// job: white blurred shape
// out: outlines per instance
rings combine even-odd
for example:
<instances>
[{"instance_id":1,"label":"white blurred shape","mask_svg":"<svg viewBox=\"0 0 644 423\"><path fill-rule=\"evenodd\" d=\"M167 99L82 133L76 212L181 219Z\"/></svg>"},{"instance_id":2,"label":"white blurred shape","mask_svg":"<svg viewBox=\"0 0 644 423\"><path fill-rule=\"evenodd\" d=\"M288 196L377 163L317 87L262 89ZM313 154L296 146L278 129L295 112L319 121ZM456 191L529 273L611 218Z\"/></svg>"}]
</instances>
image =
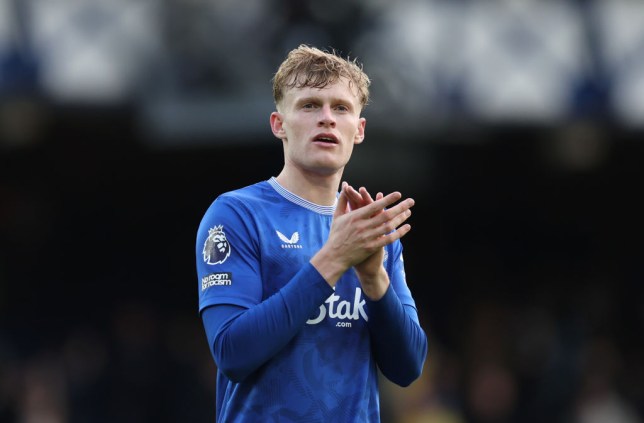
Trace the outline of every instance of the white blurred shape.
<instances>
[{"instance_id":1,"label":"white blurred shape","mask_svg":"<svg viewBox=\"0 0 644 423\"><path fill-rule=\"evenodd\" d=\"M3 52L7 50L10 44L13 37L13 28L12 23L13 9L11 4L11 0L0 0L0 56L2 56Z\"/></svg>"},{"instance_id":2,"label":"white blurred shape","mask_svg":"<svg viewBox=\"0 0 644 423\"><path fill-rule=\"evenodd\" d=\"M602 398L584 404L578 412L573 423L641 423L641 419L637 415L636 411L622 398L616 393L611 393Z\"/></svg>"},{"instance_id":3,"label":"white blurred shape","mask_svg":"<svg viewBox=\"0 0 644 423\"><path fill-rule=\"evenodd\" d=\"M626 125L636 127L644 127L644 2L637 0L597 0L592 3L595 20L598 24L599 42L600 52L602 56L612 83L612 103L613 109L620 120Z\"/></svg>"},{"instance_id":4,"label":"white blurred shape","mask_svg":"<svg viewBox=\"0 0 644 423\"><path fill-rule=\"evenodd\" d=\"M452 81L455 50L460 38L459 31L459 23L462 18L462 6L454 2L430 0L399 0L388 3L380 3L376 8L373 4L368 11L371 15L370 20L374 21L373 27L358 40L356 51L360 51L360 57L369 73L376 82L372 88L374 101L370 107L373 113L391 118L403 119L406 126L416 124L424 126L447 115L449 111L445 107L443 95L445 89Z\"/></svg>"},{"instance_id":5,"label":"white blurred shape","mask_svg":"<svg viewBox=\"0 0 644 423\"><path fill-rule=\"evenodd\" d=\"M158 15L158 4L156 0L33 0L31 6L31 25L33 30L35 48L42 60L42 81L44 91L59 102L110 103L126 101L133 92L146 61L157 51L159 42Z\"/></svg>"},{"instance_id":6,"label":"white blurred shape","mask_svg":"<svg viewBox=\"0 0 644 423\"><path fill-rule=\"evenodd\" d=\"M552 122L567 118L574 82L588 67L588 54L582 21L579 12L570 1L498 0L471 3L471 7L463 17L465 24L463 49L459 52L462 59L466 104L476 118L494 121L505 121Z\"/></svg>"}]
</instances>

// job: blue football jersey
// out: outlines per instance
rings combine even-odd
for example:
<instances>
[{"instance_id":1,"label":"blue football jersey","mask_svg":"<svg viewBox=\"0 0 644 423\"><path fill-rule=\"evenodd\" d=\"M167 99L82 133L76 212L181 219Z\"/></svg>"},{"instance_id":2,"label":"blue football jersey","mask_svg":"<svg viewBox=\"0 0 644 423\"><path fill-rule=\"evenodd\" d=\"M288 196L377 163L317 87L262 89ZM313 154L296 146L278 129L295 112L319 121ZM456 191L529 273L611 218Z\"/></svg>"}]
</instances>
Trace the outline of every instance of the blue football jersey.
<instances>
[{"instance_id":1,"label":"blue football jersey","mask_svg":"<svg viewBox=\"0 0 644 423\"><path fill-rule=\"evenodd\" d=\"M242 382L236 384L218 370L217 381L217 422L335 422L379 422L378 369L370 348L370 339L367 324L369 317L364 297L354 270L350 268L338 282L332 294L322 303L292 340L267 363ZM218 196L205 213L198 230L196 246L199 301L199 312L212 305L227 304L250 308L262 302L285 286L324 244L328 237L335 206L322 206L314 204L289 192L271 179ZM405 281L401 242L397 241L385 248L385 265L393 288L402 304L416 306Z\"/></svg>"}]
</instances>

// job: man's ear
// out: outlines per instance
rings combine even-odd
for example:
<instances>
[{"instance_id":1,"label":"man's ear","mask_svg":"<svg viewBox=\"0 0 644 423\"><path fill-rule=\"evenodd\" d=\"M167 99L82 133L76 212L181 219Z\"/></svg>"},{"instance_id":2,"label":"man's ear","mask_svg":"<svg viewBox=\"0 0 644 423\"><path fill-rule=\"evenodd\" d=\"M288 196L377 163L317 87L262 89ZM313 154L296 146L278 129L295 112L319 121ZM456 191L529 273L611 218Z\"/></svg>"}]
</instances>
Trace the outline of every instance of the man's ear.
<instances>
[{"instance_id":1,"label":"man's ear","mask_svg":"<svg viewBox=\"0 0 644 423\"><path fill-rule=\"evenodd\" d=\"M275 111L270 114L270 125L273 133L277 138L281 139L285 139L286 135L285 131L283 127L283 117L281 113Z\"/></svg>"},{"instance_id":2,"label":"man's ear","mask_svg":"<svg viewBox=\"0 0 644 423\"><path fill-rule=\"evenodd\" d=\"M354 138L354 144L359 144L363 142L365 135L366 118L362 117L359 119L359 123L357 132Z\"/></svg>"}]
</instances>

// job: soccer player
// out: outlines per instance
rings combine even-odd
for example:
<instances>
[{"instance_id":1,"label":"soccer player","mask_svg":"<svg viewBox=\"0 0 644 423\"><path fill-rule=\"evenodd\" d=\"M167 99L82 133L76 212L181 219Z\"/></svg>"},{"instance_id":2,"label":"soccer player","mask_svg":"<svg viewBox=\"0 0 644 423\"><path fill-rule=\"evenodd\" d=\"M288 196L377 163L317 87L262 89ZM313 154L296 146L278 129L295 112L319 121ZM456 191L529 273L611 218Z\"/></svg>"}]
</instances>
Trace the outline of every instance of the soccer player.
<instances>
[{"instance_id":1,"label":"soccer player","mask_svg":"<svg viewBox=\"0 0 644 423\"><path fill-rule=\"evenodd\" d=\"M360 114L369 101L370 80L356 60L337 53L302 45L290 52L273 77L273 91L276 110L270 116L270 128L283 145L284 167L277 176L218 196L206 211L198 230L196 244L199 308L208 341L217 369L216 392L216 422L295 422L345 423L380 421L378 371L397 385L407 386L420 376L427 353L427 337L420 325L414 299L406 283L401 238L411 230L408 220L414 201L397 193L371 195L363 186L357 190L341 179L355 145L364 141L366 119Z\"/></svg>"}]
</instances>

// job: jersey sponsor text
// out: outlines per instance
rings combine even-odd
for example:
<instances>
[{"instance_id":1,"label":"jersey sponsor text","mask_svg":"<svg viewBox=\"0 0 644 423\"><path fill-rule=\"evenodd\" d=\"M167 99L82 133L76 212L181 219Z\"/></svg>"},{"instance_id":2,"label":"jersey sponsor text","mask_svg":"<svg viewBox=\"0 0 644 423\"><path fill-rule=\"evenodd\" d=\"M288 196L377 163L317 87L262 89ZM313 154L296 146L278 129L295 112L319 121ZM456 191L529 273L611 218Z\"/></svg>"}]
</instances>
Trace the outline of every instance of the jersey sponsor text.
<instances>
[{"instance_id":1,"label":"jersey sponsor text","mask_svg":"<svg viewBox=\"0 0 644 423\"><path fill-rule=\"evenodd\" d=\"M345 300L338 301L341 297L334 293L326 299L324 304L320 305L319 309L319 313L315 318L309 319L306 323L311 325L320 323L327 315L331 318L343 320L357 320L361 317L366 321L368 321L368 317L364 309L365 300L361 298L362 290L356 286L353 303ZM349 325L335 325L339 327L351 327L350 323Z\"/></svg>"}]
</instances>

